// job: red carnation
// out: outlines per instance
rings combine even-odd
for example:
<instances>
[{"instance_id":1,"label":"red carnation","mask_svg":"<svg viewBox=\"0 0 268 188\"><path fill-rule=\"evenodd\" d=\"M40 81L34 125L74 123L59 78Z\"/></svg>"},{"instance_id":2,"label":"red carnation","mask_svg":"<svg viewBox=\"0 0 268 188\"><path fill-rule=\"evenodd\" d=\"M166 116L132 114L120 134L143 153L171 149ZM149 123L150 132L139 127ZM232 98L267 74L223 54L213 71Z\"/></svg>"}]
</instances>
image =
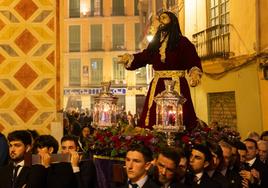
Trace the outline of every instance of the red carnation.
<instances>
[{"instance_id":1,"label":"red carnation","mask_svg":"<svg viewBox=\"0 0 268 188\"><path fill-rule=\"evenodd\" d=\"M187 144L188 142L189 144L190 138L188 136L184 135L185 136L181 136L183 137L181 138L183 142Z\"/></svg>"}]
</instances>

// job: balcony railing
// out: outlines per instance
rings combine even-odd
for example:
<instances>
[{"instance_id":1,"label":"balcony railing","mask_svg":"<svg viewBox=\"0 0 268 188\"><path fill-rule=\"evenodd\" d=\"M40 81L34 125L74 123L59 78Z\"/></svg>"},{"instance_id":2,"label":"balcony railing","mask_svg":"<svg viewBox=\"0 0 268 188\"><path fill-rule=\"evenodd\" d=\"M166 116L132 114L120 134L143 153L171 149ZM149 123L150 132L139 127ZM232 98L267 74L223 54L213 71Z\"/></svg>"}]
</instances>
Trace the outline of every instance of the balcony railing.
<instances>
[{"instance_id":1,"label":"balcony railing","mask_svg":"<svg viewBox=\"0 0 268 188\"><path fill-rule=\"evenodd\" d=\"M103 16L103 14L102 10L100 11L93 11L83 12L85 13L81 12L80 16L81 18L90 17L95 17L99 16L99 17Z\"/></svg>"},{"instance_id":2,"label":"balcony railing","mask_svg":"<svg viewBox=\"0 0 268 188\"><path fill-rule=\"evenodd\" d=\"M127 49L127 47L126 42L122 43L112 43L111 46L111 51L123 51Z\"/></svg>"},{"instance_id":3,"label":"balcony railing","mask_svg":"<svg viewBox=\"0 0 268 188\"><path fill-rule=\"evenodd\" d=\"M101 9L93 10L95 11L80 12L80 9L69 9L69 18L81 18L90 17L103 16L103 10Z\"/></svg>"},{"instance_id":4,"label":"balcony railing","mask_svg":"<svg viewBox=\"0 0 268 188\"><path fill-rule=\"evenodd\" d=\"M69 52L80 52L80 43L69 43Z\"/></svg>"},{"instance_id":5,"label":"balcony railing","mask_svg":"<svg viewBox=\"0 0 268 188\"><path fill-rule=\"evenodd\" d=\"M72 18L79 18L80 16L80 8L76 8L74 9L70 8L69 11L69 17Z\"/></svg>"},{"instance_id":6,"label":"balcony railing","mask_svg":"<svg viewBox=\"0 0 268 188\"><path fill-rule=\"evenodd\" d=\"M111 8L111 16L125 16L126 15L125 11L125 7L120 8L118 7L113 7L115 8Z\"/></svg>"},{"instance_id":7,"label":"balcony railing","mask_svg":"<svg viewBox=\"0 0 268 188\"><path fill-rule=\"evenodd\" d=\"M198 54L201 59L206 59L219 57L224 58L228 58L230 53L230 40L229 25L218 25L211 27L204 30L193 35L194 45L195 43L196 49Z\"/></svg>"}]
</instances>

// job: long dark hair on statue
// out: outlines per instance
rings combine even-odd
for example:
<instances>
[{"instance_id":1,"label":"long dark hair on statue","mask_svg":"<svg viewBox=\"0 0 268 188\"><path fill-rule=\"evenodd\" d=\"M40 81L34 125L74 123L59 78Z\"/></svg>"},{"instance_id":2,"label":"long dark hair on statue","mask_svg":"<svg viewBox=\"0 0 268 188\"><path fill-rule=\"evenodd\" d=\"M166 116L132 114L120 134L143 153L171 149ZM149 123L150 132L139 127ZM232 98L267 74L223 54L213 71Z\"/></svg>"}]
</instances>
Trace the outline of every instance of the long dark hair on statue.
<instances>
[{"instance_id":1,"label":"long dark hair on statue","mask_svg":"<svg viewBox=\"0 0 268 188\"><path fill-rule=\"evenodd\" d=\"M164 31L168 32L169 37L168 41L167 48L166 50L171 51L176 48L179 42L179 40L182 35L177 17L176 16L174 13L167 11L165 11L161 13L160 16L163 14L167 14L169 17L171 21L167 26L166 30ZM159 52L159 48L161 45L161 40L160 42L161 34L161 33L163 30L160 25L153 39L149 44L147 48L150 52L154 53L158 53Z\"/></svg>"}]
</instances>

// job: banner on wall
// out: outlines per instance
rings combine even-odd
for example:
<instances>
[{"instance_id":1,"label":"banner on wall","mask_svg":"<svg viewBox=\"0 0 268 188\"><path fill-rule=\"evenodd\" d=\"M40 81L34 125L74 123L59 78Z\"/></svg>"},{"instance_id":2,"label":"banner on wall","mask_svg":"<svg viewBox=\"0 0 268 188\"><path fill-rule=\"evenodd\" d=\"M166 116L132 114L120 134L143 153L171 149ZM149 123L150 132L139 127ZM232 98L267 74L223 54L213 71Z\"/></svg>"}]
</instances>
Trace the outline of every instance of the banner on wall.
<instances>
[{"instance_id":1,"label":"banner on wall","mask_svg":"<svg viewBox=\"0 0 268 188\"><path fill-rule=\"evenodd\" d=\"M102 89L100 88L88 88L86 89L64 89L64 95L95 95L100 93ZM114 94L125 95L126 93L126 88L111 88L111 92Z\"/></svg>"}]
</instances>

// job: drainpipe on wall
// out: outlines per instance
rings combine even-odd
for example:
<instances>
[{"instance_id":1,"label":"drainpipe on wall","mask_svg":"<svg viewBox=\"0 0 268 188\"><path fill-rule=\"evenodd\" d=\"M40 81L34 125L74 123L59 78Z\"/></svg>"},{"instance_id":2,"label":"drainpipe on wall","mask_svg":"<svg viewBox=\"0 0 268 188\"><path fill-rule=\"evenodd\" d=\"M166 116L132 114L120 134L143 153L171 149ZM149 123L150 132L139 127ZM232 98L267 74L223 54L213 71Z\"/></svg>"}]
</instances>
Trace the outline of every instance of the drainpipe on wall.
<instances>
[{"instance_id":1,"label":"drainpipe on wall","mask_svg":"<svg viewBox=\"0 0 268 188\"><path fill-rule=\"evenodd\" d=\"M260 53L260 1L258 0L255 1L256 20L256 45L255 47L257 57ZM262 132L264 129L264 122L265 124L264 115L265 111L266 111L264 107L263 108L262 100L263 102L263 97L260 93L259 99L260 113L261 111L260 117L260 121L261 125L260 128ZM261 81L259 76L258 88L259 86L259 92L262 93L262 86ZM260 65L260 58L259 60L258 56L256 60L258 65ZM261 67L261 71L263 71L262 69Z\"/></svg>"},{"instance_id":2,"label":"drainpipe on wall","mask_svg":"<svg viewBox=\"0 0 268 188\"><path fill-rule=\"evenodd\" d=\"M260 51L260 4L259 0L254 1L256 2L256 7L255 5L256 9L256 55L259 55Z\"/></svg>"}]
</instances>

